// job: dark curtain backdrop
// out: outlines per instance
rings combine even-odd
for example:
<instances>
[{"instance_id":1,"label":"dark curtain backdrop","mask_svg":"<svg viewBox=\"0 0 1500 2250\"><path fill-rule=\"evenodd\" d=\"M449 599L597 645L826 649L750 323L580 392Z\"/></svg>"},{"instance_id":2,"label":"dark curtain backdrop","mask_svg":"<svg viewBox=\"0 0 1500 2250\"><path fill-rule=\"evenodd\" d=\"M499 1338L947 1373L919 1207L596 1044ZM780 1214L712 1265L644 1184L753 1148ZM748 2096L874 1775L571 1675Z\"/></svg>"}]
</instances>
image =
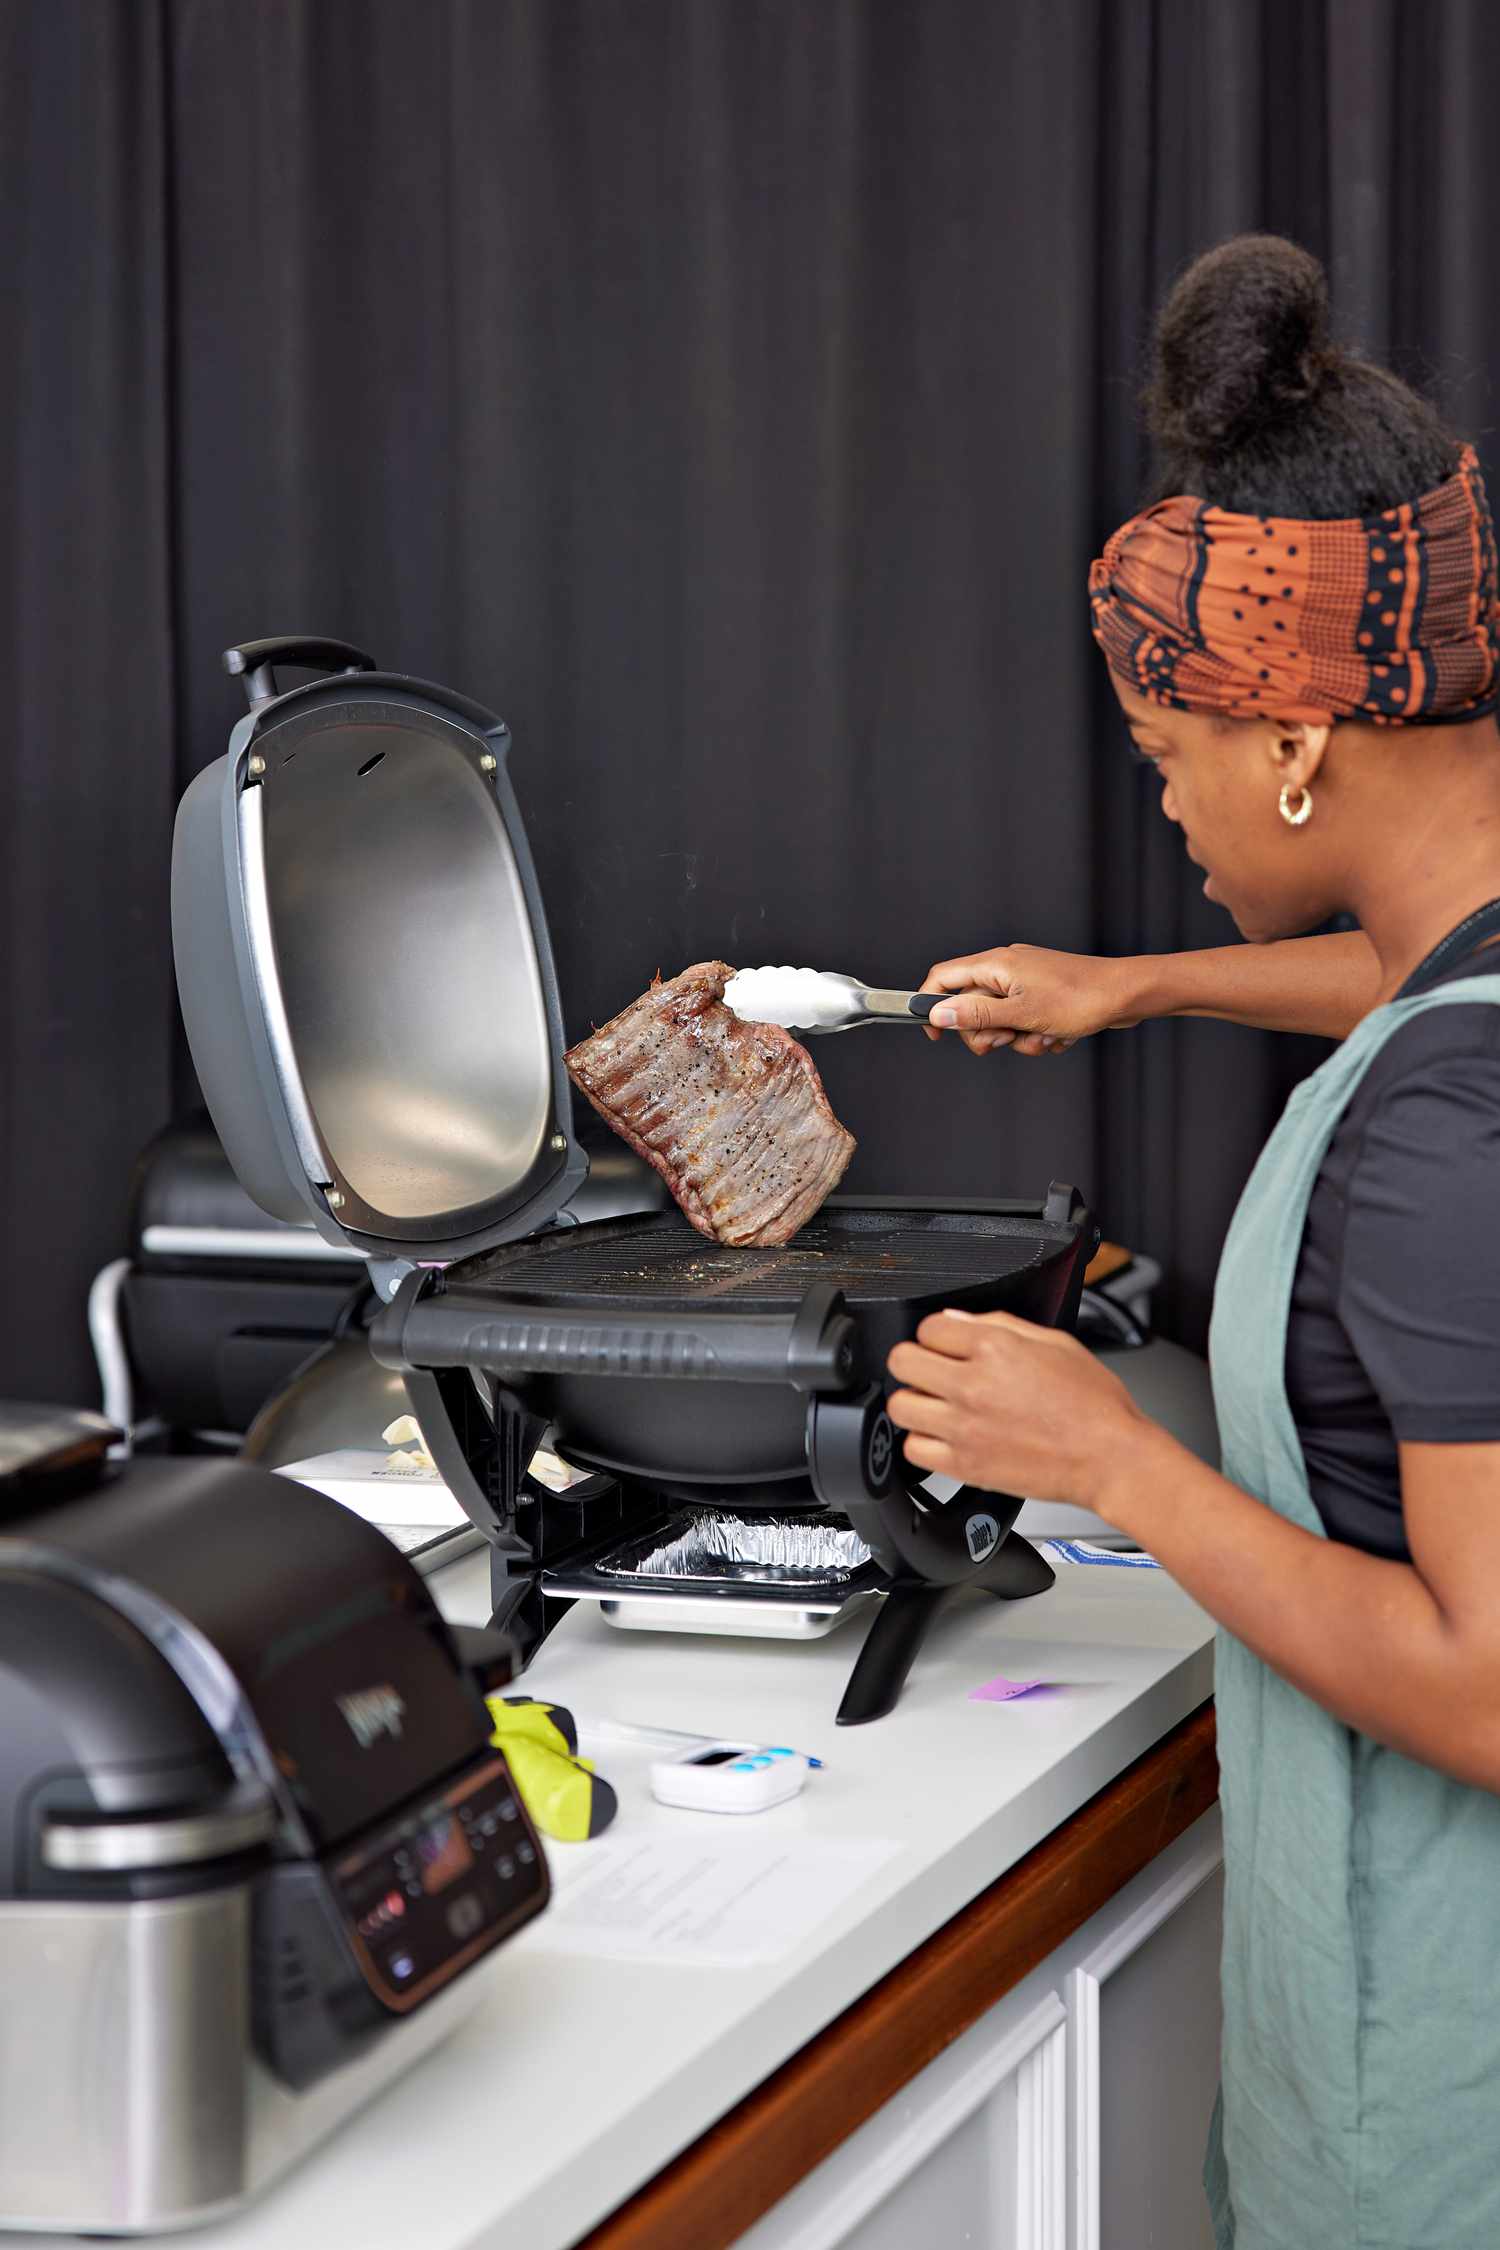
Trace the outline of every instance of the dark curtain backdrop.
<instances>
[{"instance_id":1,"label":"dark curtain backdrop","mask_svg":"<svg viewBox=\"0 0 1500 2250\"><path fill-rule=\"evenodd\" d=\"M1 352L6 818L0 829L0 1181L6 1230L0 1393L90 1396L81 1302L90 1272L124 1245L131 1156L191 1086L175 1021L165 897L173 800L222 745L238 699L216 661L231 640L278 631L332 632L489 703L508 719L574 1034L694 957L799 961L909 982L936 956L1013 938L1110 953L1226 942L1123 739L1085 621L1086 563L1138 494L1144 466L1135 405L1152 305L1188 255L1246 226L1290 231L1328 260L1343 327L1435 389L1497 465L1491 376L1500 321L1491 281L1500 10L1483 0L533 0L0 0L5 350ZM1166 1262L1165 1324L1201 1340L1221 1232L1256 1147L1315 1047L1208 1024L1169 1024L1027 1065L875 1034L818 1048L834 1102L862 1140L852 1185L895 1192L1023 1194L1076 1177L1113 1234Z\"/></svg>"}]
</instances>

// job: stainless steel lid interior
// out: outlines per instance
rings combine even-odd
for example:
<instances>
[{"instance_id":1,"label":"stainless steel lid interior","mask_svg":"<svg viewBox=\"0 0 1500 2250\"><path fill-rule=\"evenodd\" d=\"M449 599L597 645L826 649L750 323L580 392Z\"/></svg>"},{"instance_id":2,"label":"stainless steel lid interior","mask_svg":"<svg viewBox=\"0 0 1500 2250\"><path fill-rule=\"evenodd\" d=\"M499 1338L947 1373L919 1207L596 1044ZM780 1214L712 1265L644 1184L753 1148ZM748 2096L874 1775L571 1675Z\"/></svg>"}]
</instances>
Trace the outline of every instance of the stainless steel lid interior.
<instances>
[{"instance_id":1,"label":"stainless steel lid interior","mask_svg":"<svg viewBox=\"0 0 1500 2250\"><path fill-rule=\"evenodd\" d=\"M504 770L510 735L502 722L446 690L368 670L369 659L336 643L254 643L229 658L250 680L253 702L225 757L196 778L179 811L173 874L174 943L184 1018L205 1097L235 1171L263 1207L378 1255L447 1258L505 1240L545 1222L576 1188L585 1167L572 1142L560 1012L546 926L518 810ZM277 694L271 657L286 663L347 662L339 676Z\"/></svg>"}]
</instances>

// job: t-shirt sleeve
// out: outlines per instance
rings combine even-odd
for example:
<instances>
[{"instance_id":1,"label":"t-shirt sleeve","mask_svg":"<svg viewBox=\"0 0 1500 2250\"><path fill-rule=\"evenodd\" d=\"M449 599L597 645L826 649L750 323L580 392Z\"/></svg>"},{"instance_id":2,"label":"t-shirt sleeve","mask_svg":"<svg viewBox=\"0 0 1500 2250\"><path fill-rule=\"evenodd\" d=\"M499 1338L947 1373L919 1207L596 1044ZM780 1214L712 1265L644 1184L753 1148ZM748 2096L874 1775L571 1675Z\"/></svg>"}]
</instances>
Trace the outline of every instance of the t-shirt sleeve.
<instances>
[{"instance_id":1,"label":"t-shirt sleeve","mask_svg":"<svg viewBox=\"0 0 1500 2250\"><path fill-rule=\"evenodd\" d=\"M1500 1055L1473 1051L1434 1059L1426 1069L1398 1078L1370 1114L1350 1182L1338 1303L1341 1322L1385 1409L1397 1440L1458 1443L1500 1440Z\"/></svg>"}]
</instances>

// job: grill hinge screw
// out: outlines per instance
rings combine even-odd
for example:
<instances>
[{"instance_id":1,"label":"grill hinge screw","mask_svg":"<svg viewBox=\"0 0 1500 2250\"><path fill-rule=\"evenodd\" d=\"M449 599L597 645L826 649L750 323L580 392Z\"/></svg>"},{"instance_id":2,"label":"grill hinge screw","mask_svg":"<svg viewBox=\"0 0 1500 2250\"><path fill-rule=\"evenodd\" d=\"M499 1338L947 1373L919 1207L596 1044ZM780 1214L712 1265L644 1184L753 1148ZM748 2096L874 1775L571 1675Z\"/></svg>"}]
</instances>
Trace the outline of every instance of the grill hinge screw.
<instances>
[{"instance_id":1,"label":"grill hinge screw","mask_svg":"<svg viewBox=\"0 0 1500 2250\"><path fill-rule=\"evenodd\" d=\"M326 1195L326 1202L330 1210L337 1211L343 1207L345 1199L342 1193L334 1188L328 1188Z\"/></svg>"},{"instance_id":2,"label":"grill hinge screw","mask_svg":"<svg viewBox=\"0 0 1500 2250\"><path fill-rule=\"evenodd\" d=\"M498 761L492 753L487 752L482 754L479 762L481 771L488 775L496 772Z\"/></svg>"},{"instance_id":3,"label":"grill hinge screw","mask_svg":"<svg viewBox=\"0 0 1500 2250\"><path fill-rule=\"evenodd\" d=\"M249 778L254 779L262 778L266 771L266 762L263 756L256 754L252 754L247 763L247 773Z\"/></svg>"}]
</instances>

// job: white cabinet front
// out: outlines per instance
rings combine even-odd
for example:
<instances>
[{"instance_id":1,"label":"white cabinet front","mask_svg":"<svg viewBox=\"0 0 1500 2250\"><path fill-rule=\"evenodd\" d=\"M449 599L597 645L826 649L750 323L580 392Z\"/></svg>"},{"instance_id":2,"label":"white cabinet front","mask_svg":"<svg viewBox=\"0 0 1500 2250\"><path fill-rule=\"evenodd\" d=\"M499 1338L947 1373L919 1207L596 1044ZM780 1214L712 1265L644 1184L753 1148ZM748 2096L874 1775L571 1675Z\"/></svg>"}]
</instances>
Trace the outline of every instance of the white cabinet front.
<instances>
[{"instance_id":1,"label":"white cabinet front","mask_svg":"<svg viewBox=\"0 0 1500 2250\"><path fill-rule=\"evenodd\" d=\"M958 2039L740 2240L739 2250L1205 2250L1211 2241L1200 2178L1203 2144L1217 2080L1221 1850L1217 1809L1200 1820L1043 1964Z\"/></svg>"}]
</instances>

